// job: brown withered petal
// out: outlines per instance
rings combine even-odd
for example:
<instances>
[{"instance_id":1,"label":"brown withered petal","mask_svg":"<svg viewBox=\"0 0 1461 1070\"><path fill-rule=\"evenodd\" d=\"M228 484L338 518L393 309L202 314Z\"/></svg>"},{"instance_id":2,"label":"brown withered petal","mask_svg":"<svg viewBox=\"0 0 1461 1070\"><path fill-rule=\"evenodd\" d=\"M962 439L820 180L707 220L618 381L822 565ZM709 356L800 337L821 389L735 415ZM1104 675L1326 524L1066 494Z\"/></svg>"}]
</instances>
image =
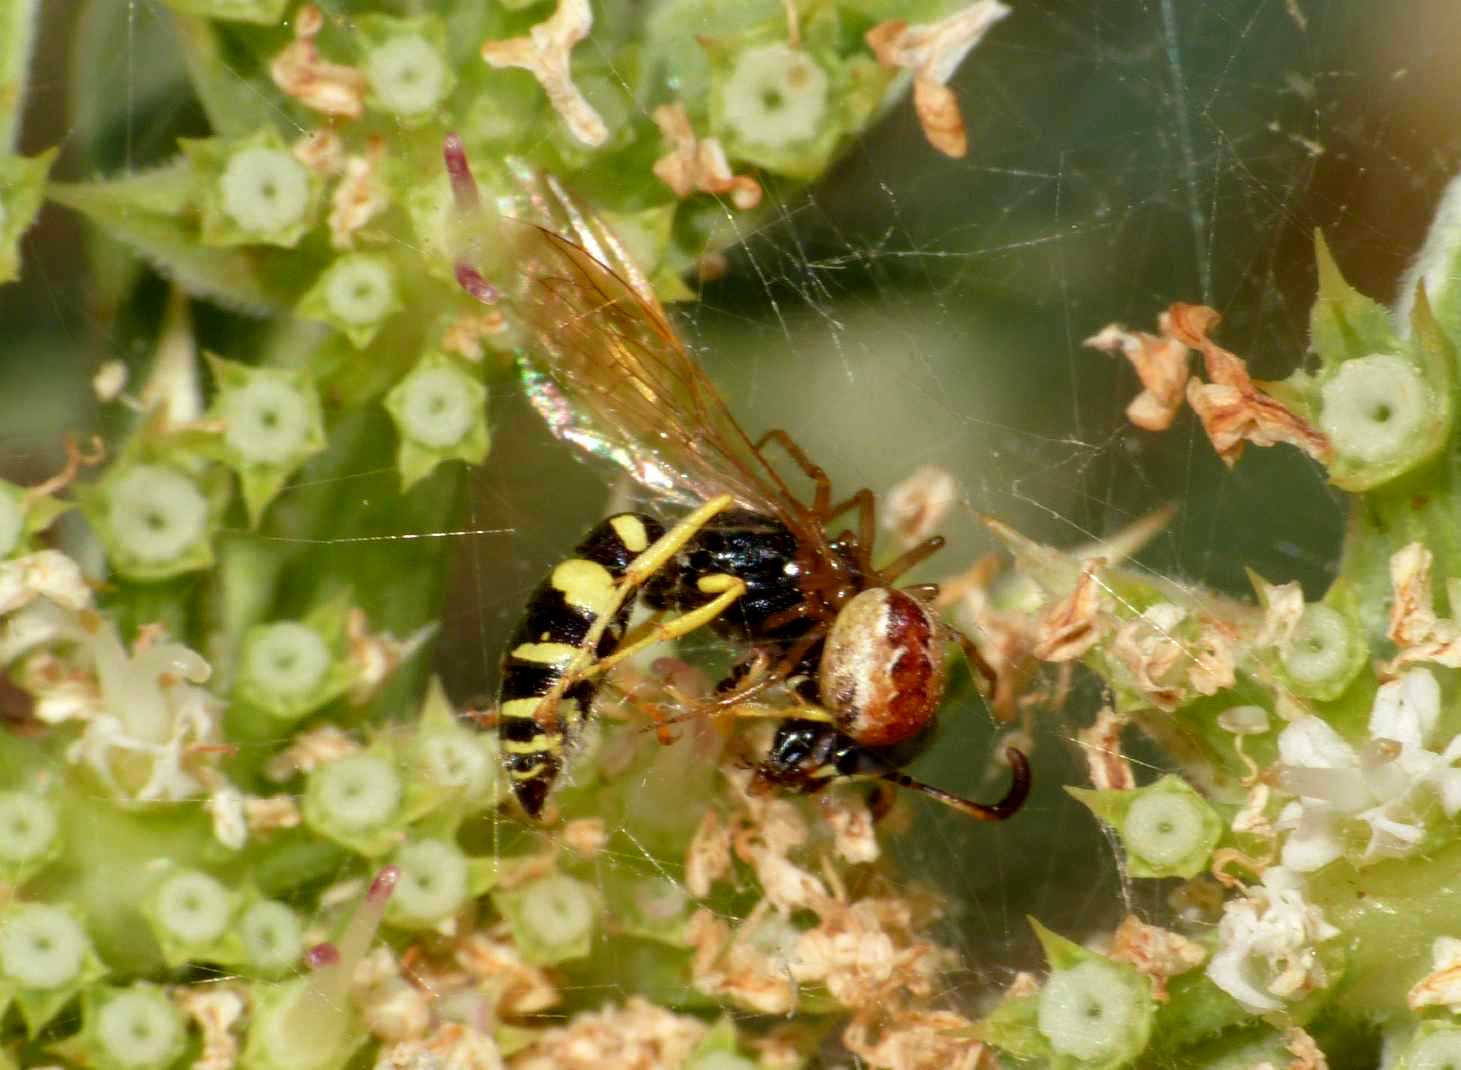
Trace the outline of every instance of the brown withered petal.
<instances>
[{"instance_id":1,"label":"brown withered petal","mask_svg":"<svg viewBox=\"0 0 1461 1070\"><path fill-rule=\"evenodd\" d=\"M1167 997L1165 983L1168 978L1194 969L1206 959L1207 952L1201 945L1175 932L1146 924L1134 915L1128 915L1113 934L1113 942L1107 954L1114 961L1128 963L1153 980L1153 997L1164 1003Z\"/></svg>"},{"instance_id":2,"label":"brown withered petal","mask_svg":"<svg viewBox=\"0 0 1461 1070\"><path fill-rule=\"evenodd\" d=\"M327 115L357 119L363 112L363 104L368 82L364 74L352 67L324 60L313 41L324 23L319 9L310 4L302 6L294 21L295 38L275 56L270 65L271 78L281 91L308 107Z\"/></svg>"},{"instance_id":3,"label":"brown withered petal","mask_svg":"<svg viewBox=\"0 0 1461 1070\"><path fill-rule=\"evenodd\" d=\"M1077 660L1100 639L1102 631L1100 612L1103 600L1103 588L1095 573L1106 564L1102 558L1086 561L1074 588L1068 596L1045 610L1038 625L1033 655L1041 661L1059 662Z\"/></svg>"},{"instance_id":4,"label":"brown withered petal","mask_svg":"<svg viewBox=\"0 0 1461 1070\"><path fill-rule=\"evenodd\" d=\"M1185 344L1170 336L1158 336L1139 331L1132 332L1117 324L1109 324L1099 332L1083 341L1083 346L1114 355L1120 353L1130 362L1144 389L1127 407L1126 413L1132 424L1145 430L1160 431L1169 428L1181 406L1190 372L1188 361L1190 350Z\"/></svg>"},{"instance_id":5,"label":"brown withered petal","mask_svg":"<svg viewBox=\"0 0 1461 1070\"><path fill-rule=\"evenodd\" d=\"M1091 784L1098 790L1130 790L1136 786L1133 768L1121 750L1121 733L1127 722L1107 706L1102 708L1093 724L1079 733L1077 739L1084 752Z\"/></svg>"},{"instance_id":6,"label":"brown withered petal","mask_svg":"<svg viewBox=\"0 0 1461 1070\"><path fill-rule=\"evenodd\" d=\"M592 12L588 0L560 0L554 14L531 28L528 35L501 41L487 41L481 47L481 55L488 64L496 68L512 67L527 70L538 80L551 105L579 141L591 147L599 147L607 141L609 134L606 124L572 81L570 70L570 58L573 47L587 36L593 24Z\"/></svg>"},{"instance_id":7,"label":"brown withered petal","mask_svg":"<svg viewBox=\"0 0 1461 1070\"><path fill-rule=\"evenodd\" d=\"M723 148L716 138L697 139L683 104L677 103L656 107L653 117L663 136L671 145L670 153L656 161L652 169L677 197L684 198L697 191L718 195L728 195L736 208L747 210L759 204L762 194L760 184L750 176L733 174Z\"/></svg>"},{"instance_id":8,"label":"brown withered petal","mask_svg":"<svg viewBox=\"0 0 1461 1070\"><path fill-rule=\"evenodd\" d=\"M1286 406L1261 391L1249 377L1244 360L1213 343L1207 334L1221 321L1218 312L1205 306L1174 303L1167 314L1171 336L1202 353L1209 383L1193 380L1187 383L1187 398L1222 460L1231 467L1239 458L1246 442L1265 447L1287 442L1298 447L1323 464L1332 457L1332 447L1327 437Z\"/></svg>"},{"instance_id":9,"label":"brown withered petal","mask_svg":"<svg viewBox=\"0 0 1461 1070\"><path fill-rule=\"evenodd\" d=\"M968 52L974 48L993 25L1010 13L1011 9L997 0L977 0L973 4L937 22L911 25L900 19L885 21L866 32L865 40L882 66L907 70L914 75L915 109L926 137L933 147L951 157L961 157L967 152L967 139L964 124L955 95L947 87L947 83Z\"/></svg>"}]
</instances>

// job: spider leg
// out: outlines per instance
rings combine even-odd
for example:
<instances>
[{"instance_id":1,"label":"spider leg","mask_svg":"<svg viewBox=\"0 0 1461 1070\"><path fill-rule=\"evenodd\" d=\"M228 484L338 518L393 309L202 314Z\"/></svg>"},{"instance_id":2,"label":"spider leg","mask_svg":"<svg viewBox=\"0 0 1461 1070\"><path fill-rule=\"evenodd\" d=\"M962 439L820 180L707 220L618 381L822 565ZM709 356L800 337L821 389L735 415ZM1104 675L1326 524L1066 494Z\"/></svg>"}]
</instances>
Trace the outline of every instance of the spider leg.
<instances>
[{"instance_id":1,"label":"spider leg","mask_svg":"<svg viewBox=\"0 0 1461 1070\"><path fill-rule=\"evenodd\" d=\"M907 789L917 791L977 820L986 821L1003 821L1011 817L1020 809L1028 795L1031 783L1029 762L1022 752L1012 747L1005 752L1011 768L1012 782L1004 797L992 805L976 803L923 783L896 771L881 774L881 779Z\"/></svg>"},{"instance_id":2,"label":"spider leg","mask_svg":"<svg viewBox=\"0 0 1461 1070\"><path fill-rule=\"evenodd\" d=\"M946 540L941 536L932 536L900 555L887 565L877 571L878 586L890 586L897 578L942 549Z\"/></svg>"},{"instance_id":3,"label":"spider leg","mask_svg":"<svg viewBox=\"0 0 1461 1070\"><path fill-rule=\"evenodd\" d=\"M825 516L831 502L831 482L825 470L814 463L784 430L774 429L765 433L753 446L754 451L764 460L764 448L773 441L780 446L814 484L814 498L812 509L819 517Z\"/></svg>"}]
</instances>

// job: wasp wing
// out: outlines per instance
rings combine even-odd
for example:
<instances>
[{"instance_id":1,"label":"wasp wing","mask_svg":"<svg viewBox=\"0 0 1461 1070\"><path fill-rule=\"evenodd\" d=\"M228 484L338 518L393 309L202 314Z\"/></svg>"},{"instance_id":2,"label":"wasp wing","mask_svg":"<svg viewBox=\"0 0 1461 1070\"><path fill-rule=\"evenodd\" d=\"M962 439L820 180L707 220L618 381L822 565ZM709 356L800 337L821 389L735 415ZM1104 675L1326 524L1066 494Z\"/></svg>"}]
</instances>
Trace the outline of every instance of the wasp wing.
<instances>
[{"instance_id":1,"label":"wasp wing","mask_svg":"<svg viewBox=\"0 0 1461 1070\"><path fill-rule=\"evenodd\" d=\"M556 435L591 452L617 461L645 486L683 501L701 501L729 492L743 507L779 515L787 508L778 476L765 465L716 389L683 346L641 274L609 234L576 210L566 222L576 241L532 223L515 223L517 267L527 278L516 304L533 340L535 363L524 371L531 398ZM569 211L573 202L555 189ZM610 267L604 259L615 260L623 274Z\"/></svg>"}]
</instances>

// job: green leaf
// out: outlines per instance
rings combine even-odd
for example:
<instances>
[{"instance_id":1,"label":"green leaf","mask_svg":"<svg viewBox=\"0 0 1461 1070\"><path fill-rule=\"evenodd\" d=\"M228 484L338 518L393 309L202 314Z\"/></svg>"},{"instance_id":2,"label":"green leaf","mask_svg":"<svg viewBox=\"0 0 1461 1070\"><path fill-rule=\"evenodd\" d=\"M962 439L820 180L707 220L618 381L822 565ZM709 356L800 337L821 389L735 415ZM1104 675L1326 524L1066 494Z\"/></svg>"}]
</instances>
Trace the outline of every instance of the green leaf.
<instances>
[{"instance_id":1,"label":"green leaf","mask_svg":"<svg viewBox=\"0 0 1461 1070\"><path fill-rule=\"evenodd\" d=\"M0 284L19 277L21 239L34 221L43 200L47 173L58 149L52 148L34 157L0 155Z\"/></svg>"},{"instance_id":2,"label":"green leaf","mask_svg":"<svg viewBox=\"0 0 1461 1070\"><path fill-rule=\"evenodd\" d=\"M117 180L78 184L52 183L47 192L50 198L84 215L113 238L127 246L189 293L256 316L282 310L284 301L271 283L270 265L259 250L234 249L222 250L204 245L197 226L187 215L197 191L198 176L182 159L161 168Z\"/></svg>"},{"instance_id":3,"label":"green leaf","mask_svg":"<svg viewBox=\"0 0 1461 1070\"><path fill-rule=\"evenodd\" d=\"M183 5L173 5L177 10L172 19L177 40L194 90L202 103L214 132L225 137L240 138L280 120L277 95L272 85L266 86L256 79L244 80L222 51L218 29L204 18L182 13Z\"/></svg>"},{"instance_id":4,"label":"green leaf","mask_svg":"<svg viewBox=\"0 0 1461 1070\"><path fill-rule=\"evenodd\" d=\"M168 5L178 12L218 19L256 23L266 25L278 25L288 5L288 0L167 0Z\"/></svg>"},{"instance_id":5,"label":"green leaf","mask_svg":"<svg viewBox=\"0 0 1461 1070\"><path fill-rule=\"evenodd\" d=\"M17 146L20 117L25 107L28 68L36 30L40 20L40 5L38 0L0 0L0 153L11 153Z\"/></svg>"}]
</instances>

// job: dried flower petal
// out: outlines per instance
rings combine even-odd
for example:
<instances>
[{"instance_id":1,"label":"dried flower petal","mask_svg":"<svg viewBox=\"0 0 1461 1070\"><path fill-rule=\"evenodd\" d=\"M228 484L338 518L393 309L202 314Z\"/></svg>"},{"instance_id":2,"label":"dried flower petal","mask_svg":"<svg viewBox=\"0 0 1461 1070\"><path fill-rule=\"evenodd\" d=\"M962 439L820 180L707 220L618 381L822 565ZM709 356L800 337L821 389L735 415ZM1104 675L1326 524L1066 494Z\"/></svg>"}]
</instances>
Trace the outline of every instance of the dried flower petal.
<instances>
[{"instance_id":1,"label":"dried flower petal","mask_svg":"<svg viewBox=\"0 0 1461 1070\"><path fill-rule=\"evenodd\" d=\"M1153 980L1153 998L1164 1003L1167 997L1165 985L1167 978L1184 973L1202 964L1208 953L1201 945L1175 932L1146 924L1134 915L1128 915L1113 934L1113 943L1107 954L1114 961L1130 963Z\"/></svg>"},{"instance_id":2,"label":"dried flower petal","mask_svg":"<svg viewBox=\"0 0 1461 1070\"><path fill-rule=\"evenodd\" d=\"M609 131L603 120L572 81L570 71L570 57L573 47L587 36L593 24L592 12L588 0L560 0L552 16L531 28L527 36L483 43L481 50L482 58L494 68L513 67L527 70L538 80L552 105L578 140L589 147L599 147L608 140Z\"/></svg>"},{"instance_id":3,"label":"dried flower petal","mask_svg":"<svg viewBox=\"0 0 1461 1070\"><path fill-rule=\"evenodd\" d=\"M354 234L389 206L388 190L379 178L380 167L385 155L385 140L374 134L368 141L365 155L351 155L343 161L344 174L333 192L328 220L332 244L337 249L352 249Z\"/></svg>"},{"instance_id":4,"label":"dried flower petal","mask_svg":"<svg viewBox=\"0 0 1461 1070\"><path fill-rule=\"evenodd\" d=\"M608 1066L620 1070L656 1070L683 1065L707 1031L707 1026L697 1018L672 1013L635 995L621 1007L610 1006L576 1015L566 1026L546 1030L528 1050L514 1057L513 1070L602 1070Z\"/></svg>"},{"instance_id":5,"label":"dried flower petal","mask_svg":"<svg viewBox=\"0 0 1461 1070\"><path fill-rule=\"evenodd\" d=\"M1127 407L1126 414L1135 426L1152 431L1161 431L1169 428L1182 404L1189 375L1189 347L1167 333L1157 336L1144 332L1130 332L1120 325L1112 323L1082 342L1084 346L1111 354L1119 352L1130 361L1144 389Z\"/></svg>"},{"instance_id":6,"label":"dried flower petal","mask_svg":"<svg viewBox=\"0 0 1461 1070\"><path fill-rule=\"evenodd\" d=\"M708 895L712 884L729 873L731 865L730 846L731 842L730 829L723 824L717 811L713 807L707 809L687 849L685 876L686 887L693 897L702 898Z\"/></svg>"},{"instance_id":7,"label":"dried flower petal","mask_svg":"<svg viewBox=\"0 0 1461 1070\"><path fill-rule=\"evenodd\" d=\"M363 112L363 103L367 85L364 74L352 67L331 62L321 58L314 40L323 26L323 15L315 4L304 4L296 13L293 21L295 39L275 56L270 66L271 77L280 90L310 108L327 115L357 119Z\"/></svg>"},{"instance_id":8,"label":"dried flower petal","mask_svg":"<svg viewBox=\"0 0 1461 1070\"><path fill-rule=\"evenodd\" d=\"M931 536L959 499L959 485L955 476L946 469L935 465L922 465L885 495L881 517L883 526L892 531L902 545L910 548Z\"/></svg>"},{"instance_id":9,"label":"dried flower petal","mask_svg":"<svg viewBox=\"0 0 1461 1070\"><path fill-rule=\"evenodd\" d=\"M1334 452L1328 438L1287 407L1261 391L1247 373L1245 361L1213 343L1207 335L1222 319L1216 311L1205 306L1174 303L1168 311L1171 335L1185 345L1203 352L1209 384L1193 381L1187 384L1188 402L1198 416L1220 457L1231 467L1238 459L1246 441L1265 447L1284 442L1293 444L1320 462L1327 463Z\"/></svg>"},{"instance_id":10,"label":"dried flower petal","mask_svg":"<svg viewBox=\"0 0 1461 1070\"><path fill-rule=\"evenodd\" d=\"M677 197L684 198L697 191L728 196L737 209L747 210L757 207L762 197L761 185L749 175L733 175L723 147L717 138L697 139L683 104L677 103L656 107L653 117L663 136L671 144L671 151L653 164L653 173L667 184Z\"/></svg>"},{"instance_id":11,"label":"dried flower petal","mask_svg":"<svg viewBox=\"0 0 1461 1070\"><path fill-rule=\"evenodd\" d=\"M1104 587L1095 574L1105 563L1102 558L1084 562L1081 574L1069 596L1046 608L1039 621L1033 655L1040 660L1050 662L1072 661L1078 659L1100 639L1102 631L1100 615L1104 600Z\"/></svg>"},{"instance_id":12,"label":"dried flower petal","mask_svg":"<svg viewBox=\"0 0 1461 1070\"><path fill-rule=\"evenodd\" d=\"M883 1070L993 1070L998 1064L992 1052L984 1044L968 1039L971 1023L956 1013L940 1010L906 1010L878 1023L875 1014L856 1015L844 1031L842 1039L847 1049L869 1066Z\"/></svg>"},{"instance_id":13,"label":"dried flower petal","mask_svg":"<svg viewBox=\"0 0 1461 1070\"><path fill-rule=\"evenodd\" d=\"M959 158L967 153L967 136L956 98L946 84L970 50L977 45L992 26L1011 12L1010 8L995 0L978 0L968 7L936 22L909 26L904 20L888 20L866 32L865 39L881 65L887 68L910 70L914 76L915 109L927 139L934 148L950 157Z\"/></svg>"},{"instance_id":14,"label":"dried flower petal","mask_svg":"<svg viewBox=\"0 0 1461 1070\"><path fill-rule=\"evenodd\" d=\"M1092 785L1099 790L1131 790L1137 786L1130 762L1121 751L1121 733L1127 722L1116 714L1108 705L1100 710L1095 722L1078 734L1078 743L1083 748Z\"/></svg>"},{"instance_id":15,"label":"dried flower petal","mask_svg":"<svg viewBox=\"0 0 1461 1070\"><path fill-rule=\"evenodd\" d=\"M1444 936L1436 939L1432 946L1432 971L1410 989L1407 999L1410 1008L1417 1011L1428 1006L1444 1006L1453 1014L1461 1013L1461 940Z\"/></svg>"},{"instance_id":16,"label":"dried flower petal","mask_svg":"<svg viewBox=\"0 0 1461 1070\"><path fill-rule=\"evenodd\" d=\"M241 991L225 983L196 986L181 986L172 991L175 1004L197 1023L202 1034L201 1050L190 1070L229 1070L237 1064L239 1045L232 1028L239 1020L247 1005Z\"/></svg>"}]
</instances>

